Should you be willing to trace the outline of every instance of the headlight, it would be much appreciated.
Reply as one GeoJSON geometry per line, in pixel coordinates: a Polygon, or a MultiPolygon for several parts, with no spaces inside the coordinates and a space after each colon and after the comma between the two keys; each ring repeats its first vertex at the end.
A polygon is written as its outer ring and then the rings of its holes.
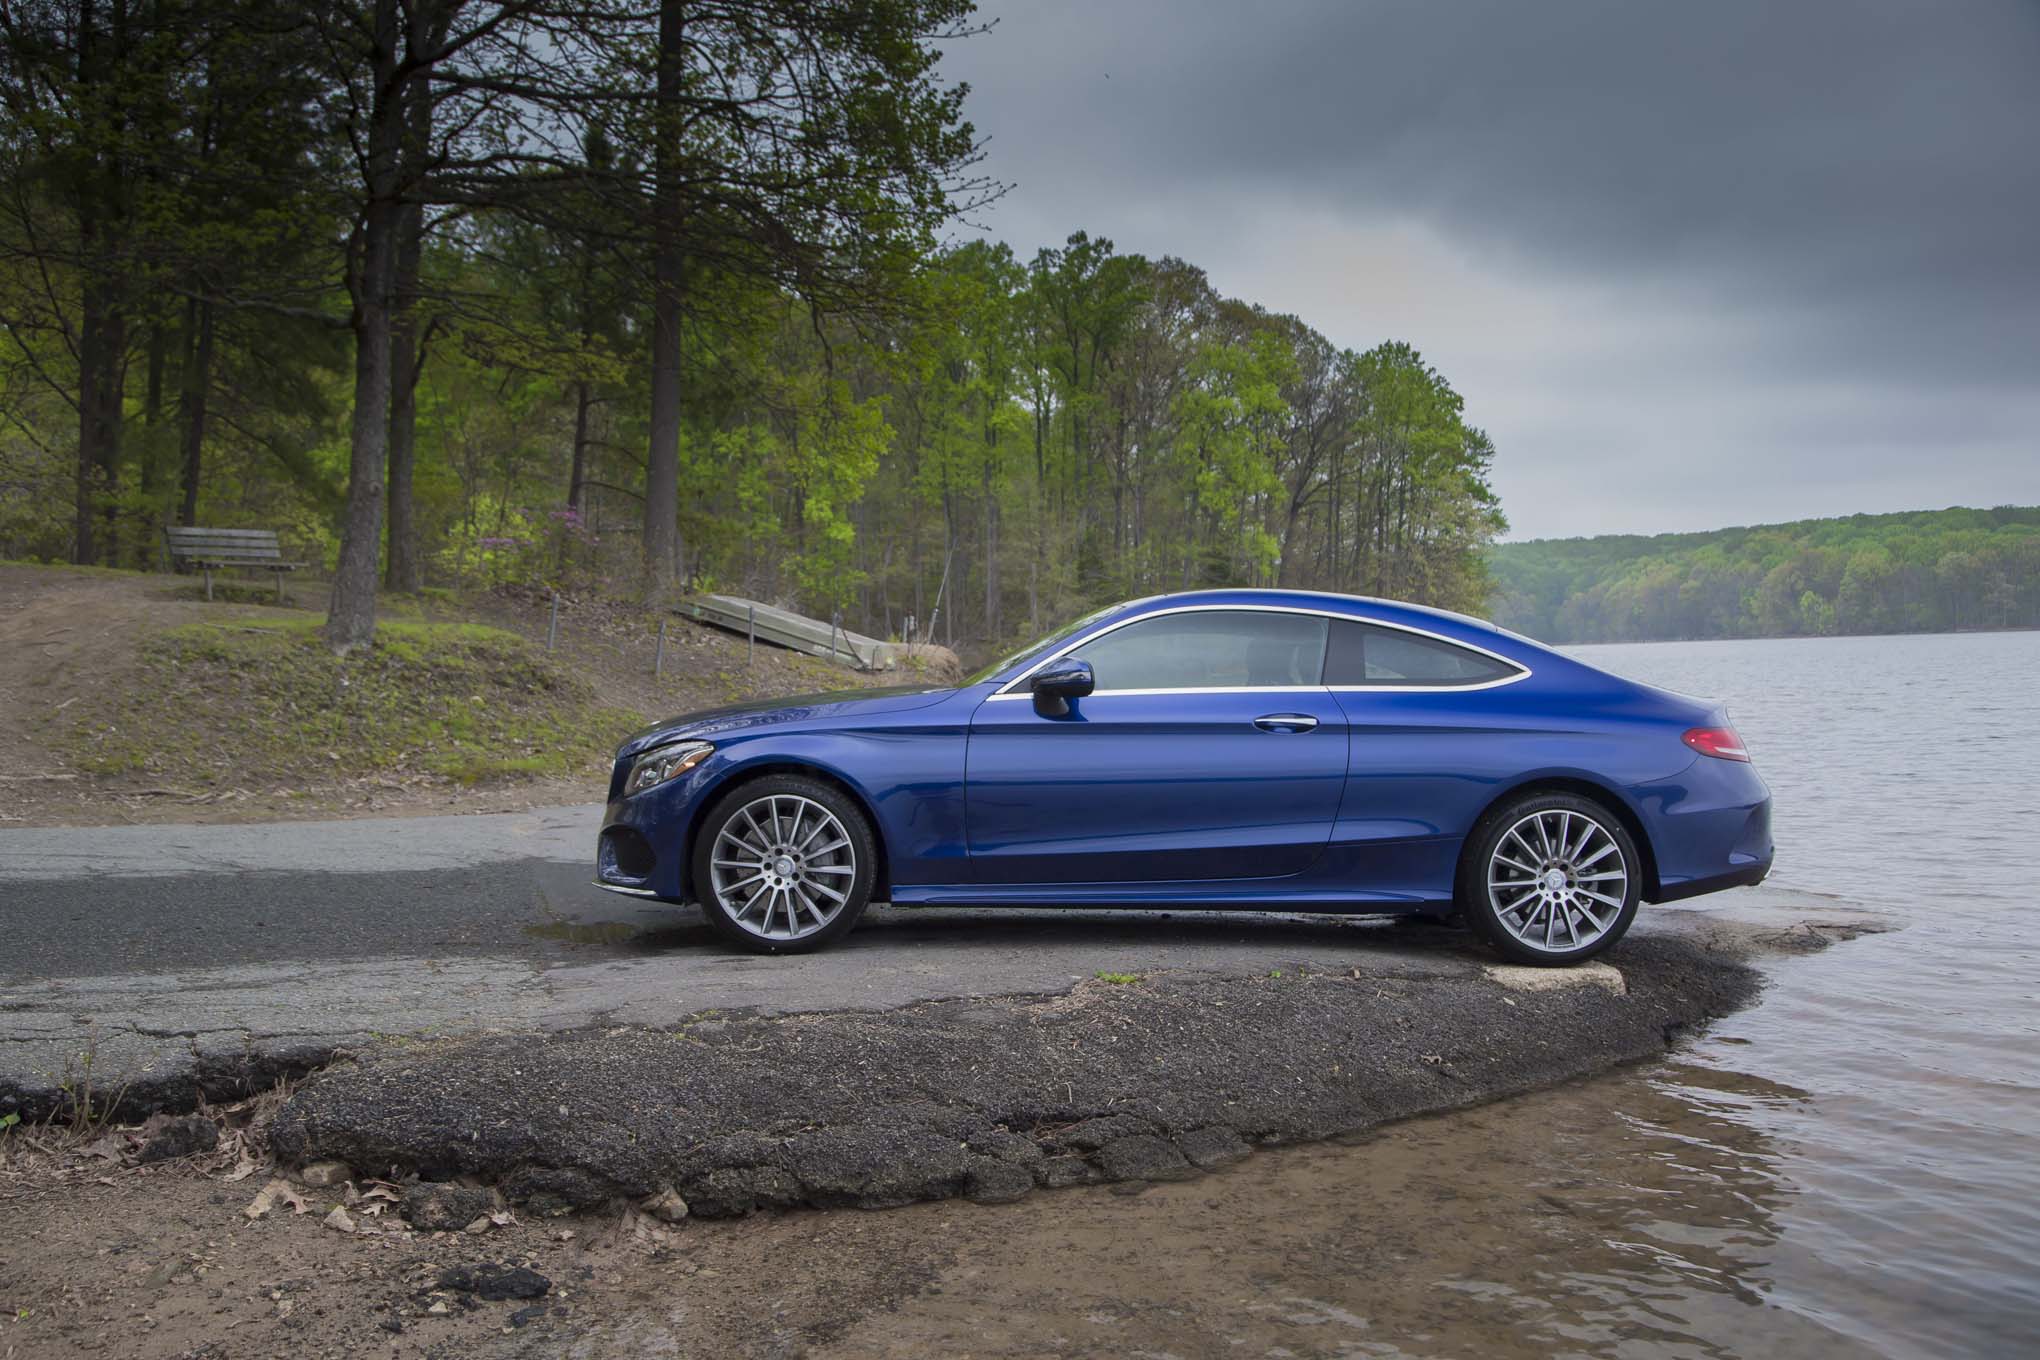
{"type": "Polygon", "coordinates": [[[633,795],[658,786],[696,767],[714,751],[710,743],[695,741],[684,741],[655,748],[639,755],[633,762],[624,787],[625,796],[633,795]]]}

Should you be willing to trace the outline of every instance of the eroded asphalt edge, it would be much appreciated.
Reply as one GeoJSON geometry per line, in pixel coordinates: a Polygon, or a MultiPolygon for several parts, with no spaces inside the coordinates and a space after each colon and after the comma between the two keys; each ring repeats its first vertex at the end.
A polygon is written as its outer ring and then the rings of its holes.
{"type": "MultiPolygon", "coordinates": [[[[1740,959],[1767,942],[1811,948],[1823,934],[1784,926],[1810,914],[1853,928],[1831,904],[1800,900],[1740,913],[1661,912],[1615,955],[1620,970],[1579,971],[1551,990],[1509,991],[1454,933],[1352,921],[1024,919],[1011,914],[878,912],[852,948],[789,960],[730,955],[670,919],[645,955],[558,966],[487,956],[282,962],[42,981],[52,996],[0,999],[0,1054],[63,1046],[144,994],[168,1019],[95,1034],[98,1084],[124,1083],[132,1113],[230,1096],[350,1054],[362,1058],[313,1080],[275,1126],[278,1150],[398,1170],[497,1178],[514,1197],[576,1206],[673,1187],[706,1215],[788,1204],[885,1204],[958,1193],[1008,1199],[1038,1185],[1169,1177],[1244,1155],[1247,1145],[1357,1131],[1392,1118],[1485,1100],[1659,1053],[1681,1030],[1750,1001],[1759,979],[1740,959]],[[1131,986],[1086,980],[1103,967],[1142,975],[1131,986]],[[512,1030],[483,1039],[414,1043],[415,1036],[512,1030]]],[[[528,863],[534,874],[578,884],[595,809],[548,813],[258,828],[138,828],[0,835],[0,883],[36,881],[87,847],[104,873],[213,890],[232,876],[356,871],[369,855],[381,874],[433,874],[528,863]],[[166,859],[186,874],[158,879],[166,859]]],[[[17,1062],[0,1069],[0,1108],[45,1113],[77,1077],[23,1076],[17,1062]]],[[[569,913],[623,901],[591,893],[569,913]]]]}

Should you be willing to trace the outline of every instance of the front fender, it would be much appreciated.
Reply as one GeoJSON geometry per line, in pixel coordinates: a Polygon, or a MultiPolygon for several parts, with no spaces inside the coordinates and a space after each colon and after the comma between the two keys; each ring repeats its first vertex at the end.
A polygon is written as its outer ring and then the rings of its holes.
{"type": "Polygon", "coordinates": [[[685,888],[685,866],[702,820],[724,794],[748,780],[773,773],[809,774],[840,786],[861,806],[878,838],[888,880],[891,884],[953,881],[966,855],[963,794],[964,730],[960,725],[918,725],[905,729],[778,733],[734,741],[701,766],[699,786],[690,789],[677,843],[685,888]]]}

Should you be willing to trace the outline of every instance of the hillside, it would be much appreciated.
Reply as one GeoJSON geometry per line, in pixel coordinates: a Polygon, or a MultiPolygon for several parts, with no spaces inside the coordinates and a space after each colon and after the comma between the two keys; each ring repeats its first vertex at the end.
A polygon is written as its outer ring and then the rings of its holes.
{"type": "MultiPolygon", "coordinates": [[[[228,588],[235,599],[206,603],[191,578],[110,570],[0,564],[0,824],[227,821],[495,810],[602,799],[610,755],[622,737],[651,720],[753,697],[913,681],[915,673],[864,674],[762,644],[750,659],[743,639],[676,618],[670,622],[661,674],[653,676],[657,618],[641,608],[593,596],[564,601],[556,650],[546,650],[548,600],[536,592],[509,589],[386,600],[375,646],[338,659],[318,636],[319,610],[270,605],[267,588],[228,588]]],[[[301,601],[324,601],[324,588],[308,580],[292,587],[301,601]]]]}
{"type": "Polygon", "coordinates": [[[1852,516],[1654,536],[1619,535],[1501,544],[1491,550],[1491,617],[1502,625],[1550,642],[1577,642],[1886,633],[2040,627],[2040,507],[2004,506],[1852,516]]]}

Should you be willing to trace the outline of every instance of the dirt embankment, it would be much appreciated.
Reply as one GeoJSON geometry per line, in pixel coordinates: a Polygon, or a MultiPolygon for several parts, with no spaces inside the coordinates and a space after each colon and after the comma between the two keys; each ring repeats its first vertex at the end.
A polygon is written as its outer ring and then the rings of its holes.
{"type": "MultiPolygon", "coordinates": [[[[863,674],[763,645],[752,654],[742,639],[671,617],[657,675],[658,615],[626,602],[563,597],[556,646],[549,652],[550,599],[532,590],[387,599],[379,644],[368,653],[334,659],[318,641],[318,610],[269,604],[267,592],[225,588],[213,603],[187,578],[116,571],[0,565],[0,825],[253,821],[349,815],[499,811],[600,799],[615,741],[644,722],[754,696],[899,682],[912,676],[863,674]]],[[[324,602],[323,585],[303,580],[292,586],[293,606],[324,602]]]]}

